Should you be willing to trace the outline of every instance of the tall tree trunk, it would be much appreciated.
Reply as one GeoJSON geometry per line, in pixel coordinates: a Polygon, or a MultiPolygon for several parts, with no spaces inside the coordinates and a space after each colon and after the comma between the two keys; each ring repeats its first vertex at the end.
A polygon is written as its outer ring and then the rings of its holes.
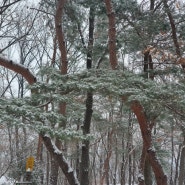
{"type": "MultiPolygon", "coordinates": [[[[133,111],[137,118],[140,128],[143,140],[143,145],[144,143],[147,152],[150,163],[154,172],[157,183],[157,185],[167,185],[167,178],[158,159],[157,158],[155,150],[153,149],[151,131],[148,121],[146,117],[144,109],[138,101],[133,101],[131,104],[131,110],[133,111]]],[[[109,58],[111,66],[113,70],[117,68],[118,64],[117,62],[116,51],[116,33],[115,16],[113,11],[112,6],[111,0],[105,0],[106,10],[107,8],[107,13],[109,21],[109,52],[110,58],[109,58]]],[[[122,101],[126,101],[127,100],[124,96],[122,101]]]]}
{"type": "MultiPolygon", "coordinates": [[[[145,146],[143,143],[143,147],[140,162],[140,174],[138,178],[139,182],[140,185],[144,185],[144,184],[148,185],[152,185],[152,173],[151,166],[149,162],[149,160],[146,149],[145,150],[145,146]],[[141,174],[145,175],[144,176],[144,178],[140,178],[143,176],[141,174]]],[[[143,67],[144,73],[144,78],[145,78],[149,79],[154,80],[153,71],[153,64],[152,57],[150,53],[150,49],[146,49],[146,52],[144,52],[144,69],[143,67]]],[[[152,3],[151,7],[153,7],[153,3],[155,2],[150,2],[152,3]]],[[[152,130],[152,127],[149,128],[152,130]]]]}
{"type": "MultiPolygon", "coordinates": [[[[81,164],[80,171],[80,184],[83,185],[89,185],[89,143],[90,143],[88,139],[83,141],[82,146],[81,164]]],[[[93,68],[92,67],[92,55],[93,43],[94,37],[93,39],[94,29],[94,15],[95,17],[94,11],[94,7],[92,6],[90,7],[89,22],[89,39],[87,51],[87,64],[86,62],[87,69],[93,68]]],[[[85,116],[83,124],[83,135],[85,135],[85,136],[90,133],[91,120],[93,111],[92,109],[93,105],[93,94],[90,92],[87,93],[86,104],[86,109],[85,116]]]]}
{"type": "MultiPolygon", "coordinates": [[[[60,65],[61,75],[63,75],[67,74],[68,63],[67,58],[67,52],[66,45],[65,41],[64,36],[62,25],[62,19],[63,11],[66,0],[59,0],[57,4],[57,7],[55,17],[55,22],[56,36],[58,43],[61,56],[61,60],[60,65]]],[[[51,159],[51,167],[50,184],[52,185],[56,185],[58,180],[58,174],[59,166],[57,162],[53,159],[51,159]]],[[[64,115],[65,117],[66,111],[66,104],[64,101],[63,103],[59,103],[59,108],[60,114],[64,115]]],[[[61,141],[56,138],[56,142],[55,143],[58,149],[61,149],[62,145],[61,141]]],[[[59,127],[65,128],[66,124],[65,122],[61,122],[59,125],[59,127]]]]}
{"type": "MultiPolygon", "coordinates": [[[[140,165],[140,173],[144,174],[144,179],[139,179],[140,181],[139,180],[140,185],[144,185],[144,184],[148,185],[152,185],[152,172],[151,167],[147,153],[144,143],[143,142],[142,156],[141,154],[140,165]]],[[[148,79],[154,80],[153,65],[152,57],[150,53],[150,49],[147,49],[145,53],[144,54],[144,77],[148,79]]],[[[155,4],[155,0],[150,0],[150,9],[151,13],[153,13],[155,4]]],[[[152,130],[152,126],[150,129],[152,130]]]]}
{"type": "Polygon", "coordinates": [[[111,67],[113,70],[117,69],[118,65],[116,51],[116,22],[115,15],[112,4],[111,0],[104,0],[107,14],[108,18],[109,29],[108,30],[109,42],[108,47],[109,45],[109,59],[111,66],[111,67]]]}

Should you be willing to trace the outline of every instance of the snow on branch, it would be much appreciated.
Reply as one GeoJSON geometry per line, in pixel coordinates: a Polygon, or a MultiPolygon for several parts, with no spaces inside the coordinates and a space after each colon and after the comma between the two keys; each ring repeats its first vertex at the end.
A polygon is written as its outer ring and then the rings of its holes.
{"type": "Polygon", "coordinates": [[[47,149],[51,154],[55,160],[56,161],[57,161],[60,167],[68,180],[69,184],[74,185],[79,185],[79,182],[74,171],[70,166],[68,162],[63,155],[62,151],[60,151],[54,143],[54,141],[53,143],[49,137],[45,135],[41,135],[45,145],[47,149]]]}

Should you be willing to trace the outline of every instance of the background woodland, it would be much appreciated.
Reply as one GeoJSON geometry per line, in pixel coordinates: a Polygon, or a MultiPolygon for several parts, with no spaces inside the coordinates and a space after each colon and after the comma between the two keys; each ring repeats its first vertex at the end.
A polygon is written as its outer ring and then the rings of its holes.
{"type": "Polygon", "coordinates": [[[25,179],[26,171],[25,167],[26,159],[30,156],[35,157],[35,162],[32,177],[33,184],[40,185],[138,185],[185,185],[185,59],[185,1],[171,0],[78,0],[37,0],[33,1],[21,0],[2,0],[0,4],[0,132],[1,139],[0,146],[0,177],[10,178],[13,182],[25,179]]]}

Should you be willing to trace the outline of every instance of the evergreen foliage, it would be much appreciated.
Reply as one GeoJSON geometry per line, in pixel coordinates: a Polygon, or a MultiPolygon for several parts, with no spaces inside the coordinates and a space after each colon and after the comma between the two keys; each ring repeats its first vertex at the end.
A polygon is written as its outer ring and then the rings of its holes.
{"type": "MultiPolygon", "coordinates": [[[[21,76],[2,70],[1,74],[2,80],[0,89],[2,94],[0,98],[0,129],[7,128],[6,139],[10,141],[10,151],[17,156],[12,163],[12,170],[9,170],[9,176],[15,178],[24,172],[24,161],[29,149],[19,155],[15,151],[25,142],[21,138],[32,141],[37,133],[52,139],[53,148],[58,141],[62,141],[62,155],[71,161],[72,166],[77,172],[78,178],[80,173],[80,157],[82,153],[83,143],[88,142],[90,150],[89,155],[90,163],[89,172],[90,182],[95,180],[97,185],[106,172],[107,184],[115,184],[122,181],[122,185],[132,181],[137,183],[136,176],[140,171],[139,159],[142,154],[142,144],[144,143],[136,115],[132,113],[131,107],[134,102],[139,102],[143,109],[143,113],[146,117],[153,144],[152,149],[157,155],[166,171],[174,183],[179,179],[175,176],[181,167],[179,160],[183,157],[183,149],[185,109],[185,89],[183,64],[180,60],[185,61],[184,54],[184,31],[185,27],[183,6],[172,1],[167,2],[168,8],[164,7],[163,1],[145,1],[139,2],[135,0],[112,0],[113,12],[116,17],[116,52],[120,67],[115,70],[110,70],[109,51],[109,46],[108,32],[109,28],[105,5],[103,1],[83,0],[73,0],[66,3],[62,20],[62,24],[67,52],[68,73],[61,76],[61,60],[54,26],[56,6],[56,2],[50,0],[40,1],[36,8],[30,8],[28,12],[19,17],[21,13],[19,9],[5,14],[2,7],[3,17],[0,23],[0,30],[4,55],[10,55],[11,47],[15,41],[15,48],[19,47],[18,51],[20,62],[37,74],[37,82],[25,89],[25,82],[21,76]],[[84,134],[84,119],[87,107],[86,98],[89,92],[93,97],[93,108],[91,130],[90,134],[84,134]],[[90,8],[94,9],[95,20],[94,24],[93,47],[89,49],[89,19],[90,8]],[[173,16],[181,56],[176,52],[178,48],[174,41],[172,25],[168,15],[169,11],[173,16]],[[92,48],[92,69],[85,70],[88,52],[92,48]],[[66,112],[61,115],[60,104],[66,105],[66,112]],[[10,128],[14,130],[15,140],[10,133],[10,128]],[[13,87],[18,85],[19,89],[14,91],[13,87]],[[18,141],[12,147],[12,140],[18,141]],[[148,69],[144,71],[144,65],[147,65],[148,69]],[[65,122],[64,127],[58,126],[65,122]],[[33,134],[32,138],[26,137],[33,134]],[[5,25],[11,24],[9,28],[5,25]],[[18,29],[13,33],[14,28],[18,29]],[[23,134],[24,138],[18,135],[23,134]],[[154,2],[154,7],[150,4],[154,2]],[[109,167],[107,172],[106,165],[109,167]],[[7,43],[3,42],[7,39],[7,43]]],[[[37,167],[34,173],[36,184],[42,184],[41,179],[44,174],[42,167],[49,168],[42,160],[42,165],[37,167]]],[[[47,159],[46,154],[41,152],[43,159],[47,159]]],[[[150,175],[154,182],[154,175],[150,175]]],[[[3,153],[0,158],[5,158],[3,153]]],[[[66,171],[73,172],[70,168],[66,171]]]]}

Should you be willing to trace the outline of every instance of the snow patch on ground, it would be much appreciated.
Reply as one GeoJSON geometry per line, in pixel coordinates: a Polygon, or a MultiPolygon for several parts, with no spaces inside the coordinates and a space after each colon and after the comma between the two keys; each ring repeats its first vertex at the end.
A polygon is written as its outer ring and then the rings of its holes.
{"type": "Polygon", "coordinates": [[[13,185],[14,183],[10,180],[4,176],[3,175],[0,179],[0,185],[13,185]]]}

